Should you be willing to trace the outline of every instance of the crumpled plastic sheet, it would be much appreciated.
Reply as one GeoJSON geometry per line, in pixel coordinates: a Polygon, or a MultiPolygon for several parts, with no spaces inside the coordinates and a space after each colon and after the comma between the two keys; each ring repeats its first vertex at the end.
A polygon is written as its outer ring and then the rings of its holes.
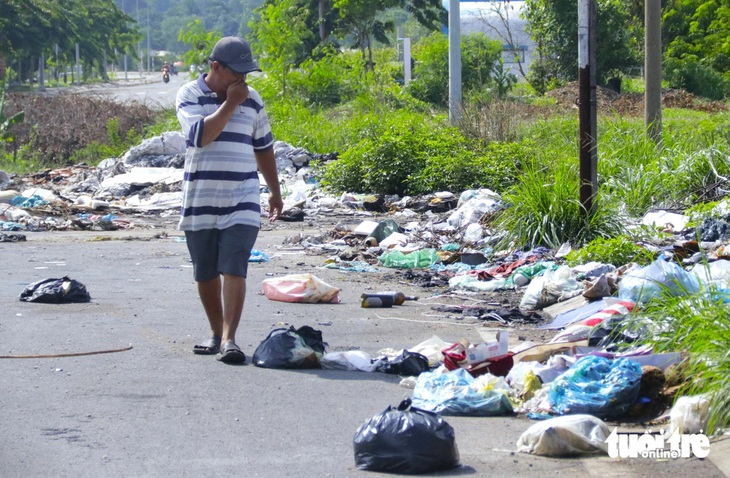
{"type": "Polygon", "coordinates": [[[18,231],[24,229],[25,227],[24,225],[16,222],[0,221],[0,230],[7,231],[18,231]]]}
{"type": "Polygon", "coordinates": [[[262,251],[256,249],[252,249],[249,257],[248,262],[268,262],[269,260],[268,256],[262,251]]]}
{"type": "Polygon", "coordinates": [[[626,274],[619,283],[619,292],[618,297],[623,300],[629,300],[643,303],[653,298],[659,297],[664,293],[669,293],[680,296],[683,292],[694,293],[699,292],[699,281],[697,276],[687,272],[676,263],[658,259],[647,266],[626,274]]]}
{"type": "Polygon", "coordinates": [[[364,261],[342,261],[338,262],[334,262],[325,264],[324,267],[330,269],[336,269],[345,271],[356,272],[378,272],[379,270],[368,263],[364,261]]]}
{"type": "Polygon", "coordinates": [[[549,402],[557,414],[579,414],[583,413],[605,418],[620,417],[635,401],[638,397],[642,372],[641,367],[638,363],[627,358],[623,358],[612,360],[597,356],[591,355],[580,358],[565,372],[559,376],[551,383],[548,395],[549,402]]]}
{"type": "Polygon", "coordinates": [[[495,390],[475,390],[471,385],[476,381],[465,369],[461,368],[452,371],[440,374],[436,372],[425,372],[419,375],[412,397],[414,407],[447,415],[484,416],[493,416],[513,413],[513,407],[507,395],[501,391],[495,390]]]}
{"type": "Polygon", "coordinates": [[[37,195],[33,195],[29,197],[17,196],[11,200],[10,204],[16,207],[25,208],[32,208],[40,205],[49,204],[43,198],[37,195]]]}
{"type": "Polygon", "coordinates": [[[610,434],[609,427],[601,420],[591,415],[579,414],[552,418],[533,424],[519,437],[516,449],[520,452],[544,456],[568,456],[602,452],[607,453],[607,447],[606,440],[610,434]]]}

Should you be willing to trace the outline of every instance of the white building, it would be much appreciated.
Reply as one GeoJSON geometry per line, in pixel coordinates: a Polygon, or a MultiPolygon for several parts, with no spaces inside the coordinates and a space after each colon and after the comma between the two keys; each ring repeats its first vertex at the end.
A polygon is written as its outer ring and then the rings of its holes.
{"type": "MultiPolygon", "coordinates": [[[[506,70],[517,75],[521,80],[520,63],[523,73],[527,74],[531,58],[535,51],[535,43],[525,31],[526,21],[519,17],[524,6],[524,1],[510,1],[506,2],[494,1],[492,2],[460,2],[461,36],[476,32],[482,32],[491,38],[502,42],[504,48],[503,53],[504,66],[506,70]]],[[[445,5],[448,9],[448,0],[445,5]]]]}

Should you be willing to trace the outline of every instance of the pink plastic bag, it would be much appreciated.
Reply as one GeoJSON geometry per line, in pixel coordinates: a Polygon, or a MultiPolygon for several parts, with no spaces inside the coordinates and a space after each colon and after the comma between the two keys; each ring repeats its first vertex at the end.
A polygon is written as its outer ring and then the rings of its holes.
{"type": "Polygon", "coordinates": [[[331,303],[339,303],[339,289],[331,286],[311,274],[307,273],[305,274],[295,274],[274,278],[266,279],[262,282],[264,294],[269,300],[288,302],[316,303],[320,302],[331,303]]]}

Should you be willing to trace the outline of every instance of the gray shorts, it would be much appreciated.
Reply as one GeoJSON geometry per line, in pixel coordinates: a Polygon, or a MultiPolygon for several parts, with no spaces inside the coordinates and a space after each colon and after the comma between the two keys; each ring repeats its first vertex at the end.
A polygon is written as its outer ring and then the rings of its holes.
{"type": "Polygon", "coordinates": [[[259,231],[257,227],[246,225],[235,225],[225,229],[210,229],[198,231],[185,231],[186,241],[194,267],[194,279],[198,282],[205,282],[215,279],[221,274],[228,274],[243,277],[247,277],[248,260],[259,231]]]}

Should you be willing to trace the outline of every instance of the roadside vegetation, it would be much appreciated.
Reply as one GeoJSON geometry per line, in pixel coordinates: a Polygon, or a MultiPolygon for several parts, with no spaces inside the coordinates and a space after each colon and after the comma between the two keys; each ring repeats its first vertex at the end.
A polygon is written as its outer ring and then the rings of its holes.
{"type": "MultiPolygon", "coordinates": [[[[398,11],[357,10],[358,2],[338,1],[342,16],[326,19],[333,32],[326,42],[317,42],[317,25],[302,2],[269,0],[256,10],[247,35],[266,75],[250,75],[249,82],[264,98],[276,139],[337,159],[312,165],[322,188],[332,193],[350,192],[374,194],[422,195],[444,190],[459,193],[467,189],[488,188],[502,195],[507,208],[483,221],[496,234],[506,237],[500,247],[524,249],[541,245],[556,248],[568,241],[574,250],[566,259],[573,265],[596,260],[618,266],[631,262],[647,264],[655,257],[642,243],[661,242],[661,231],[633,227],[642,216],[655,208],[687,213],[695,225],[714,213],[712,208],[727,194],[730,177],[730,115],[725,101],[730,93],[725,35],[702,33],[728,25],[709,20],[730,15],[711,1],[673,0],[665,8],[665,96],[661,145],[647,138],[644,124],[641,82],[629,73],[640,60],[636,46],[642,42],[641,13],[634,2],[600,0],[600,10],[611,16],[599,72],[601,90],[611,79],[620,81],[624,94],[613,100],[599,98],[597,155],[599,189],[594,212],[586,220],[578,200],[577,90],[573,83],[577,52],[572,34],[566,39],[560,35],[575,31],[575,1],[526,1],[529,30],[543,39],[529,74],[521,78],[506,72],[502,56],[503,42],[478,34],[463,36],[462,51],[464,100],[458,124],[448,121],[448,89],[447,38],[433,29],[434,17],[414,18],[398,11]],[[413,37],[413,81],[405,85],[401,60],[386,34],[398,23],[413,37]],[[356,42],[350,34],[359,28],[356,42]]],[[[178,128],[173,111],[154,112],[139,104],[111,105],[95,98],[58,97],[44,98],[13,92],[0,109],[0,117],[17,119],[0,125],[0,169],[18,173],[79,163],[96,164],[105,158],[118,156],[142,139],[178,128]]],[[[651,341],[660,350],[687,350],[691,355],[692,393],[709,393],[713,398],[712,427],[726,427],[730,416],[727,343],[730,320],[722,291],[706,291],[701,294],[658,301],[642,311],[658,325],[651,341]]],[[[191,21],[177,39],[188,47],[187,63],[201,63],[223,31],[204,29],[200,21],[191,21]]],[[[430,8],[441,2],[404,2],[430,8]]],[[[383,1],[381,6],[396,7],[400,3],[383,1]]]]}

